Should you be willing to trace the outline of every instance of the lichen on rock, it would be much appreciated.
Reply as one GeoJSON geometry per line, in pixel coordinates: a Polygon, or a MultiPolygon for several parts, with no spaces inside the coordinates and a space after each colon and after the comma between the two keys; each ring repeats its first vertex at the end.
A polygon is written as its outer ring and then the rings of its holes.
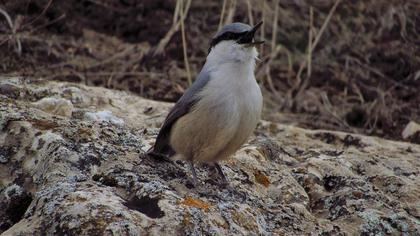
{"type": "Polygon", "coordinates": [[[378,138],[331,131],[312,131],[265,121],[261,121],[252,140],[222,165],[231,184],[222,188],[206,166],[197,166],[200,183],[196,188],[191,188],[189,167],[183,162],[159,162],[143,154],[151,146],[171,104],[147,100],[124,92],[74,84],[16,78],[1,78],[0,83],[0,210],[0,233],[7,235],[201,235],[388,235],[415,235],[420,233],[420,145],[385,140],[378,138]],[[72,108],[61,114],[60,105],[52,110],[34,105],[37,101],[66,101],[62,104],[72,108]],[[103,114],[98,117],[88,114],[103,114]]]}

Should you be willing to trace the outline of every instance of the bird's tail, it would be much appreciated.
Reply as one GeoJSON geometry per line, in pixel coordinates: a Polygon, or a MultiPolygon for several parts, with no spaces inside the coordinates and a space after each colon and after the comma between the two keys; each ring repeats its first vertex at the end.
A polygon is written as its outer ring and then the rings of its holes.
{"type": "Polygon", "coordinates": [[[165,153],[161,152],[157,150],[156,150],[154,146],[152,146],[146,153],[146,155],[150,157],[159,161],[172,162],[172,160],[170,158],[171,155],[169,155],[165,153]]]}

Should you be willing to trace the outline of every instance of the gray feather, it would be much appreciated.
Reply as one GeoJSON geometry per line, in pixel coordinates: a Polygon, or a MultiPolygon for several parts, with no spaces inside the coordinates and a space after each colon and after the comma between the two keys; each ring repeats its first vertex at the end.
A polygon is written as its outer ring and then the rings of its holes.
{"type": "Polygon", "coordinates": [[[225,26],[218,32],[216,34],[213,38],[216,38],[222,35],[227,32],[238,33],[242,33],[250,31],[252,28],[250,25],[238,22],[234,22],[236,23],[229,24],[225,26]]]}
{"type": "Polygon", "coordinates": [[[196,104],[199,99],[196,95],[203,89],[210,79],[210,71],[204,67],[197,77],[195,81],[186,91],[171,110],[166,118],[164,123],[161,128],[157,137],[153,150],[150,154],[153,154],[159,156],[170,156],[174,154],[173,150],[169,143],[171,129],[174,123],[181,117],[187,114],[190,110],[194,104],[196,104]]]}

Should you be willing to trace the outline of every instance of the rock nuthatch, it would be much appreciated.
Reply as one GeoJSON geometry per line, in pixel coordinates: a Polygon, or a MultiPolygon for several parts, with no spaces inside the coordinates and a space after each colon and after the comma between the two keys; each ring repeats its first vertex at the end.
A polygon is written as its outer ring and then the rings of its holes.
{"type": "Polygon", "coordinates": [[[255,64],[258,54],[255,46],[263,43],[263,41],[254,41],[254,35],[262,22],[252,27],[243,23],[233,23],[225,26],[213,37],[205,64],[194,82],[186,91],[171,110],[166,118],[153,147],[149,152],[152,156],[168,157],[175,160],[184,160],[188,161],[193,175],[194,185],[198,182],[193,162],[203,162],[215,166],[223,181],[228,183],[218,162],[227,158],[236,152],[247,140],[255,128],[260,118],[263,101],[261,91],[254,76],[255,64]]]}

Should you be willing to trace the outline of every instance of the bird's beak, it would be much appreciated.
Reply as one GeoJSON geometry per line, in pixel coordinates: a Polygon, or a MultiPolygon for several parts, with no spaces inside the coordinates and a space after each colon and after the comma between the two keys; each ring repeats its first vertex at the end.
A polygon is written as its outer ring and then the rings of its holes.
{"type": "Polygon", "coordinates": [[[237,40],[237,43],[240,44],[244,44],[245,47],[251,47],[262,44],[265,42],[263,41],[253,41],[256,31],[258,30],[263,23],[262,21],[257,24],[249,31],[243,36],[237,40]]]}

